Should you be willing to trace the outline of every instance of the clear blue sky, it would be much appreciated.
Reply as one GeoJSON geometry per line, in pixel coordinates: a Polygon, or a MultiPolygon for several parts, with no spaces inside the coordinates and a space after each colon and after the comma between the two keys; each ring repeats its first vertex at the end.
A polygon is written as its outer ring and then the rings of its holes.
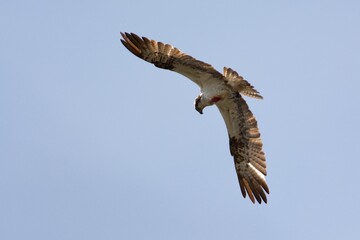
{"type": "Polygon", "coordinates": [[[359,148],[360,100],[360,1],[192,1],[121,1],[1,1],[0,9],[0,239],[53,239],[208,239],[358,239],[360,232],[359,154],[355,150],[359,148]],[[235,69],[262,93],[264,101],[246,99],[259,123],[268,163],[269,201],[267,205],[254,205],[241,195],[229,150],[225,125],[216,107],[207,108],[202,116],[195,111],[193,102],[199,91],[198,87],[181,75],[158,69],[132,55],[119,43],[120,31],[128,31],[173,45],[220,70],[225,66],[235,69]]]}

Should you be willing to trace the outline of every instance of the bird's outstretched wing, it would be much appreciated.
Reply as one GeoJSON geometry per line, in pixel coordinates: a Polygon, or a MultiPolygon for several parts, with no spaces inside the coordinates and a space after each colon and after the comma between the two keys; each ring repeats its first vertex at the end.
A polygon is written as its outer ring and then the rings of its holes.
{"type": "Polygon", "coordinates": [[[230,85],[232,88],[245,95],[251,97],[259,99],[263,99],[263,98],[257,90],[247,81],[235,71],[233,69],[224,67],[224,74],[226,81],[226,83],[230,85]]]}
{"type": "Polygon", "coordinates": [[[121,33],[123,39],[121,39],[122,44],[131,52],[138,57],[153,64],[157,67],[174,71],[179,73],[189,78],[201,87],[204,85],[204,82],[214,78],[222,79],[222,74],[215,70],[210,64],[197,60],[189,55],[186,54],[171,45],[149,39],[145,37],[140,37],[133,33],[121,33]]]}
{"type": "Polygon", "coordinates": [[[266,172],[266,162],[265,155],[262,149],[262,143],[256,120],[252,113],[249,109],[247,104],[240,94],[234,90],[233,94],[229,97],[221,101],[216,104],[220,111],[224,119],[228,132],[229,136],[230,150],[231,154],[234,158],[235,167],[237,174],[242,194],[245,198],[247,194],[253,203],[255,203],[255,198],[259,204],[263,201],[267,204],[267,198],[265,192],[269,194],[269,189],[265,180],[266,172]]]}

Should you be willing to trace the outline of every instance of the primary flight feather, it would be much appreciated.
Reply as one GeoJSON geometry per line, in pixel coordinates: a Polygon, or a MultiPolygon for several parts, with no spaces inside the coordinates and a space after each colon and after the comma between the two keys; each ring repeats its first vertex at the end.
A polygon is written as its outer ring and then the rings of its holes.
{"type": "Polygon", "coordinates": [[[171,45],[141,37],[133,33],[121,33],[122,37],[121,42],[131,53],[144,60],[153,64],[157,67],[174,71],[187,77],[200,87],[200,94],[195,100],[195,108],[201,115],[204,108],[215,104],[218,108],[225,122],[229,137],[230,152],[234,159],[235,166],[241,191],[245,199],[247,194],[254,204],[256,200],[259,204],[263,201],[267,204],[267,198],[266,193],[269,194],[269,189],[265,180],[266,172],[266,162],[265,155],[262,149],[262,143],[256,120],[242,96],[244,95],[260,99],[263,98],[257,90],[233,69],[224,67],[224,73],[222,74],[216,70],[209,64],[198,60],[182,52],[171,45]]]}

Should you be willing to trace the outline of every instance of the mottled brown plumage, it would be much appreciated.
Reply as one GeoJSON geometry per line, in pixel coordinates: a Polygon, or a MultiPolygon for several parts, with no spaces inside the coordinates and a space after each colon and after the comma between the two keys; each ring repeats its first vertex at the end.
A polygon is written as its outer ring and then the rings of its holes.
{"type": "Polygon", "coordinates": [[[241,76],[235,71],[230,68],[224,67],[224,75],[226,79],[226,83],[230,85],[236,90],[242,94],[246,95],[247,96],[256,98],[260,99],[264,99],[263,98],[257,90],[248,82],[241,76]]]}
{"type": "Polygon", "coordinates": [[[234,162],[242,194],[245,198],[247,194],[252,202],[267,202],[267,197],[265,193],[269,194],[269,189],[265,180],[266,172],[266,162],[265,155],[262,149],[262,143],[256,120],[241,94],[255,98],[262,99],[262,97],[258,91],[240,75],[230,68],[224,67],[224,75],[217,71],[210,65],[204,62],[198,60],[182,52],[171,45],[147,39],[146,37],[140,37],[133,33],[121,33],[122,37],[121,41],[126,48],[133,54],[142,59],[153,64],[157,67],[174,71],[186,76],[200,87],[201,91],[200,95],[195,99],[195,108],[200,114],[205,107],[213,105],[217,106],[224,119],[229,136],[230,152],[234,158],[234,162]]]}

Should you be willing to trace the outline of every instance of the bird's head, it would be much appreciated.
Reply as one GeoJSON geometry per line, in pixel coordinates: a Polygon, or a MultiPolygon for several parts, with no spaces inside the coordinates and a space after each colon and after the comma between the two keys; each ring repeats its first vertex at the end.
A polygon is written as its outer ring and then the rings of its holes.
{"type": "Polygon", "coordinates": [[[197,111],[201,114],[203,114],[203,110],[205,106],[202,106],[201,102],[202,96],[202,94],[200,94],[195,100],[195,107],[196,111],[197,111]]]}

